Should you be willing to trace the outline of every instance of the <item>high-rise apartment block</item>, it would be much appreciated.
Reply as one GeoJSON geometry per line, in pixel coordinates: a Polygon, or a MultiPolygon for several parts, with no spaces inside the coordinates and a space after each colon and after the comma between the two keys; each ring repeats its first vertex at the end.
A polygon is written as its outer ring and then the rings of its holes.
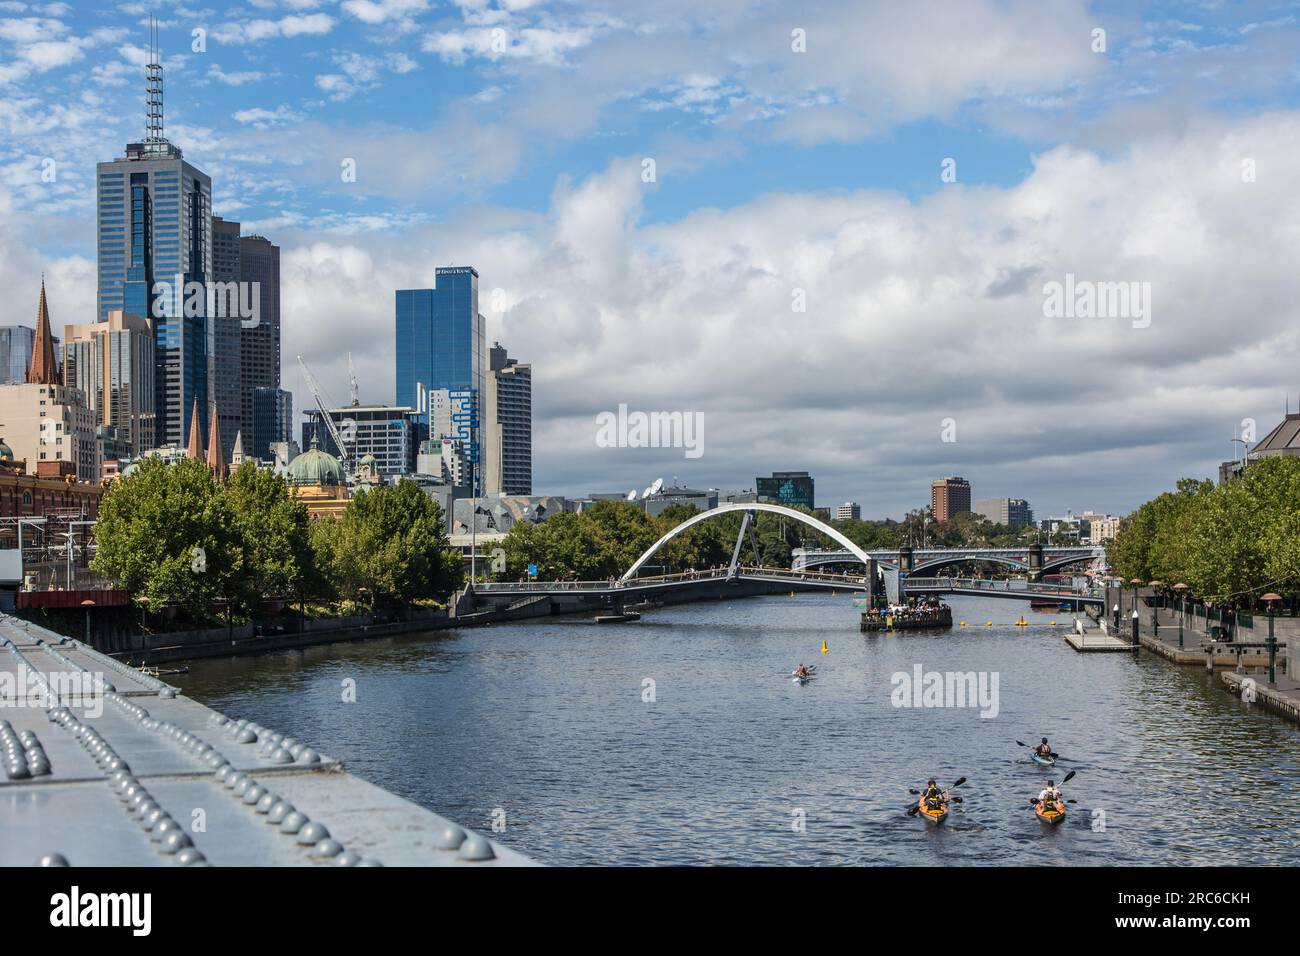
{"type": "Polygon", "coordinates": [[[487,494],[532,495],[532,391],[531,366],[509,358],[505,348],[496,342],[489,353],[489,369],[484,406],[484,489],[487,494]]]}
{"type": "Polygon", "coordinates": [[[971,511],[971,486],[964,478],[953,476],[932,482],[931,493],[931,511],[935,521],[946,521],[958,514],[971,511]]]}

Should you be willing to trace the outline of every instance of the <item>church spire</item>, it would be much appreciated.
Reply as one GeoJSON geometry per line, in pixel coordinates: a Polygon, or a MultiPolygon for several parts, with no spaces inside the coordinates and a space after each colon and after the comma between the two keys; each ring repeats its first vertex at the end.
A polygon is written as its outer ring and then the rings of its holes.
{"type": "Polygon", "coordinates": [[[214,478],[220,482],[224,482],[228,476],[228,470],[225,462],[219,426],[216,402],[212,406],[211,418],[209,428],[209,442],[207,454],[207,462],[214,478]]]}
{"type": "Polygon", "coordinates": [[[201,422],[199,416],[199,404],[196,396],[193,405],[186,456],[186,457],[203,461],[204,457],[201,440],[201,422]]]}
{"type": "Polygon", "coordinates": [[[57,364],[49,318],[44,278],[42,277],[31,364],[27,376],[27,383],[58,384],[57,364]]]}

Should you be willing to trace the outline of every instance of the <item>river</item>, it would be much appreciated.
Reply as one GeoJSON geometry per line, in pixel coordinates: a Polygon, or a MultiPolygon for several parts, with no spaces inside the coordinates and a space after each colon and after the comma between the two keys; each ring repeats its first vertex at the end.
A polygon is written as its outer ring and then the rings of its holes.
{"type": "Polygon", "coordinates": [[[969,624],[943,633],[861,634],[848,592],[690,604],[651,611],[637,624],[599,626],[570,617],[194,663],[180,682],[186,693],[234,717],[245,717],[297,736],[376,784],[486,833],[503,820],[500,841],[550,864],[1211,865],[1300,863],[1300,729],[1235,699],[1201,668],[1178,667],[1151,654],[1078,654],[1060,636],[1071,615],[1032,613],[1020,601],[955,597],[953,618],[969,624]],[[976,672],[997,706],[902,707],[896,686],[920,664],[924,672],[976,672]],[[907,793],[932,775],[945,785],[964,775],[963,801],[938,829],[904,812],[916,800],[907,793]],[[1072,771],[1065,795],[1077,801],[1059,828],[1048,830],[1028,805],[1047,777],[1072,771]],[[1015,741],[1033,742],[1046,735],[1063,759],[1054,772],[1037,769],[1015,741]],[[804,687],[790,681],[790,669],[800,661],[818,664],[817,677],[804,687]],[[1031,627],[1010,626],[1024,612],[1031,627]]]}

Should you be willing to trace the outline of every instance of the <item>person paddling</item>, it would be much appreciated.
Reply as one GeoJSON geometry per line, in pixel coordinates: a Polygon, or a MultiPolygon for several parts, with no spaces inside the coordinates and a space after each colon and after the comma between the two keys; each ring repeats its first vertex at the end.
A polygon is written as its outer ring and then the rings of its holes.
{"type": "Polygon", "coordinates": [[[801,678],[807,678],[809,675],[809,671],[806,665],[801,662],[794,671],[794,676],[801,678]]]}
{"type": "Polygon", "coordinates": [[[922,797],[925,803],[928,808],[935,809],[947,803],[948,799],[948,795],[946,791],[940,789],[937,785],[935,779],[930,779],[927,784],[926,788],[922,793],[922,797]]]}
{"type": "Polygon", "coordinates": [[[1042,757],[1047,758],[1051,756],[1051,748],[1048,742],[1048,738],[1042,737],[1041,744],[1034,748],[1034,753],[1042,757]]]}
{"type": "Polygon", "coordinates": [[[1062,791],[1055,785],[1053,780],[1049,780],[1046,786],[1040,793],[1038,797],[1038,801],[1041,808],[1045,811],[1058,808],[1062,801],[1062,791]]]}

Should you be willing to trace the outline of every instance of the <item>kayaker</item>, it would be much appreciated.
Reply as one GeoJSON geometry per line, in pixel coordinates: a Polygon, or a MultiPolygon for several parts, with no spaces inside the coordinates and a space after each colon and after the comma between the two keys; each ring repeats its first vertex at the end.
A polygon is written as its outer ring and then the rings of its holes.
{"type": "Polygon", "coordinates": [[[1048,738],[1043,737],[1040,744],[1034,749],[1034,753],[1042,757],[1051,757],[1051,748],[1048,742],[1048,738]]]}
{"type": "Polygon", "coordinates": [[[1063,795],[1059,788],[1055,786],[1054,781],[1049,780],[1046,787],[1041,791],[1038,797],[1038,802],[1044,809],[1048,809],[1053,806],[1060,803],[1063,795]]]}
{"type": "Polygon", "coordinates": [[[923,791],[922,796],[927,806],[933,808],[938,806],[947,802],[947,792],[940,789],[937,785],[935,779],[930,779],[925,790],[923,791]]]}
{"type": "Polygon", "coordinates": [[[809,672],[807,666],[801,662],[795,670],[794,675],[800,678],[805,678],[809,676],[809,672]]]}

